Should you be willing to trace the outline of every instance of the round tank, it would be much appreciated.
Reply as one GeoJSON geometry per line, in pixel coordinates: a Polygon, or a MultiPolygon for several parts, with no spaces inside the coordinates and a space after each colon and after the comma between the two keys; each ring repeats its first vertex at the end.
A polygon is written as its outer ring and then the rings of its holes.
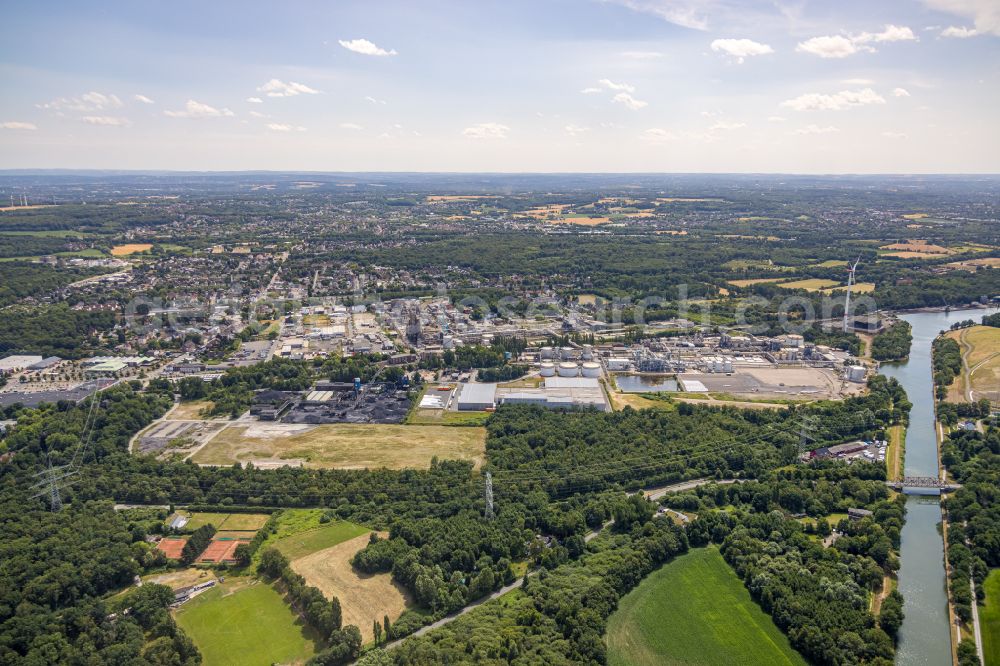
{"type": "Polygon", "coordinates": [[[561,347],[560,352],[561,358],[564,360],[568,360],[573,358],[573,354],[574,352],[573,348],[569,347],[561,347]]]}
{"type": "Polygon", "coordinates": [[[586,361],[590,361],[594,359],[593,349],[591,345],[584,345],[581,355],[582,360],[586,361]]]}
{"type": "Polygon", "coordinates": [[[576,377],[578,374],[578,367],[575,363],[569,362],[563,362],[558,365],[557,371],[559,376],[564,377],[576,377]]]}
{"type": "Polygon", "coordinates": [[[601,376],[601,367],[599,363],[591,362],[585,362],[582,366],[582,377],[596,378],[601,376]]]}
{"type": "Polygon", "coordinates": [[[541,347],[540,354],[541,359],[550,359],[554,357],[554,353],[553,348],[549,346],[541,347]]]}
{"type": "Polygon", "coordinates": [[[556,371],[554,363],[548,362],[542,362],[540,369],[540,375],[544,377],[549,377],[554,376],[556,371]]]}

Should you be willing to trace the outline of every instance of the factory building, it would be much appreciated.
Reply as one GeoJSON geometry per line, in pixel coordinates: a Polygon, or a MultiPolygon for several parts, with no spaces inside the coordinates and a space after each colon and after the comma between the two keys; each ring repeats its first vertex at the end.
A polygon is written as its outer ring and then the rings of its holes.
{"type": "Polygon", "coordinates": [[[462,385],[458,398],[458,409],[461,411],[482,411],[495,408],[496,402],[497,384],[493,383],[484,384],[470,383],[462,385]]]}

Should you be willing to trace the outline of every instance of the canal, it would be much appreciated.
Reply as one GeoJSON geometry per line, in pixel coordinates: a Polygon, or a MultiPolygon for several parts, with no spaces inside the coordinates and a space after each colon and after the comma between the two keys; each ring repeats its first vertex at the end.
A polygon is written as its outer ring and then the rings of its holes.
{"type": "MultiPolygon", "coordinates": [[[[931,665],[944,666],[951,663],[951,630],[948,619],[943,539],[940,530],[941,515],[938,496],[909,495],[907,499],[907,517],[901,536],[899,588],[904,597],[905,618],[900,631],[896,662],[901,666],[931,665]]],[[[913,328],[913,343],[908,361],[896,364],[882,364],[880,373],[897,379],[903,386],[913,406],[906,434],[904,467],[906,476],[938,476],[938,454],[935,424],[931,361],[931,343],[941,330],[947,329],[953,324],[970,318],[978,322],[983,315],[997,310],[979,310],[915,313],[901,315],[913,328]]]]}

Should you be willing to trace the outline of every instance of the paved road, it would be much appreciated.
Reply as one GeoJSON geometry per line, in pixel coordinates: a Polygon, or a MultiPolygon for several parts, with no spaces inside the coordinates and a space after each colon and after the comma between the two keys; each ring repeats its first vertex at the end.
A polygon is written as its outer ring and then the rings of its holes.
{"type": "Polygon", "coordinates": [[[972,614],[973,634],[979,659],[981,666],[985,666],[985,659],[983,649],[981,629],[979,620],[978,605],[976,602],[976,588],[974,578],[970,578],[970,582],[972,598],[972,614]]]}

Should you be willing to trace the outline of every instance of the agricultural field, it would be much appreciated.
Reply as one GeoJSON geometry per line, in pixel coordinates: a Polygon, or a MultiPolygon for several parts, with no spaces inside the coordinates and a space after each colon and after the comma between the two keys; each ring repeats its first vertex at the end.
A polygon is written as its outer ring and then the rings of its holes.
{"type": "Polygon", "coordinates": [[[835,280],[816,278],[812,278],[787,282],[781,282],[778,286],[784,289],[803,289],[810,292],[823,290],[841,286],[839,282],[835,280]]]}
{"type": "Polygon", "coordinates": [[[983,398],[994,400],[1000,399],[1000,328],[984,326],[971,327],[948,332],[947,336],[957,341],[963,353],[963,372],[950,387],[947,400],[955,402],[974,401],[983,398]]]}
{"type": "Polygon", "coordinates": [[[984,583],[986,597],[984,606],[979,610],[982,637],[983,641],[983,655],[986,666],[1000,666],[1000,569],[993,569],[984,583]]]}
{"type": "Polygon", "coordinates": [[[359,627],[364,642],[373,641],[372,621],[388,615],[391,621],[395,621],[411,602],[408,593],[392,580],[392,574],[359,575],[350,564],[351,558],[369,543],[368,530],[362,534],[337,544],[291,560],[291,568],[304,577],[307,583],[320,589],[329,598],[335,595],[341,602],[344,624],[354,624],[359,627]]]}
{"type": "Polygon", "coordinates": [[[127,256],[132,254],[146,252],[152,249],[153,245],[148,243],[131,243],[129,244],[117,245],[111,248],[111,254],[114,256],[127,256]]]}
{"type": "Polygon", "coordinates": [[[243,578],[227,578],[226,582],[204,592],[179,608],[175,613],[176,622],[195,643],[202,655],[204,666],[269,666],[276,663],[304,663],[317,649],[314,638],[293,613],[279,594],[269,585],[243,578]]]}
{"type": "Polygon", "coordinates": [[[272,424],[266,427],[252,426],[229,426],[192,457],[192,461],[200,464],[229,465],[235,462],[260,461],[270,462],[299,461],[314,467],[354,469],[371,468],[426,468],[433,457],[470,460],[478,466],[483,462],[485,447],[485,429],[480,427],[450,427],[445,425],[333,424],[310,426],[272,424]]]}
{"type": "Polygon", "coordinates": [[[184,529],[193,531],[206,524],[211,524],[218,530],[257,532],[269,518],[268,514],[220,513],[194,512],[190,515],[190,519],[184,529]]]}
{"type": "Polygon", "coordinates": [[[741,582],[714,547],[694,550],[663,566],[622,599],[616,612],[610,617],[607,631],[608,665],[619,666],[720,664],[737,665],[767,664],[803,665],[807,663],[790,645],[788,639],[753,601],[741,582]]]}
{"type": "Polygon", "coordinates": [[[726,283],[736,287],[742,288],[756,284],[772,283],[781,281],[788,278],[754,278],[752,279],[728,280],[726,283]]]}
{"type": "Polygon", "coordinates": [[[550,220],[551,224],[567,224],[585,226],[594,226],[607,223],[611,221],[609,217],[595,217],[573,216],[569,216],[550,220]]]}

